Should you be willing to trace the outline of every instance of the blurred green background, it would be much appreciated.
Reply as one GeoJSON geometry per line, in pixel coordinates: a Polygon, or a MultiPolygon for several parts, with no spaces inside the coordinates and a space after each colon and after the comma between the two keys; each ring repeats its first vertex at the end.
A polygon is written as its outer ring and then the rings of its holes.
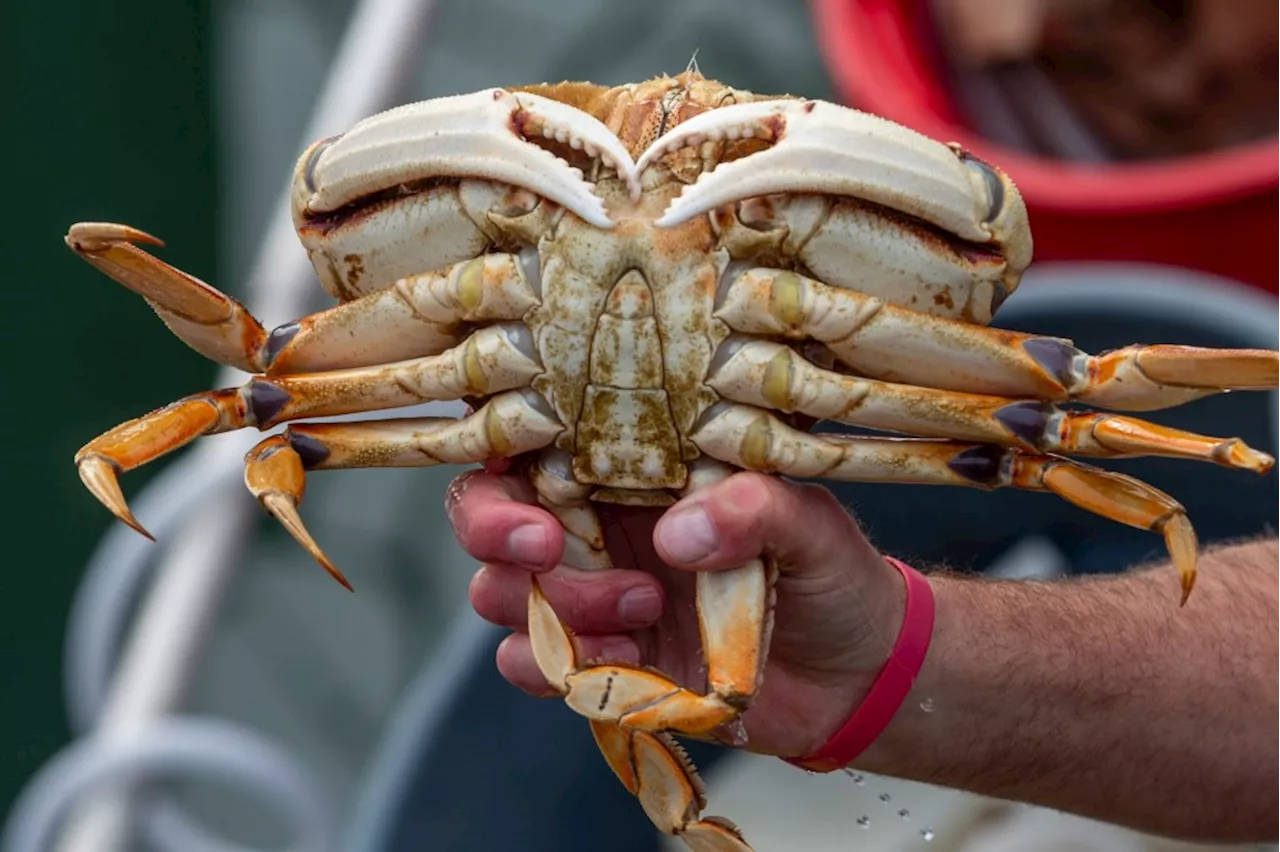
{"type": "MultiPolygon", "coordinates": [[[[61,690],[62,642],[70,600],[89,555],[112,518],[83,491],[71,458],[96,433],[200,387],[210,374],[209,364],[184,346],[174,346],[171,334],[134,296],[76,258],[61,242],[69,224],[83,220],[123,221],[154,231],[168,243],[164,258],[210,281],[219,280],[215,247],[218,188],[214,138],[211,20],[212,2],[137,0],[131,3],[7,4],[2,53],[13,63],[7,76],[7,197],[4,233],[8,300],[0,358],[11,367],[4,383],[3,445],[5,463],[4,534],[11,585],[0,599],[0,813],[7,813],[19,788],[69,737],[61,690]]],[[[163,461],[131,475],[125,489],[132,494],[165,465],[163,461]]]]}

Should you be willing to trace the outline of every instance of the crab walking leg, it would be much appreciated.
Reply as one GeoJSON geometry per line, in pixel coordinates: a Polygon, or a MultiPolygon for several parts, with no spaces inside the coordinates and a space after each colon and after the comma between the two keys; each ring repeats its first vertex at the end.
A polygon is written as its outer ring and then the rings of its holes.
{"type": "Polygon", "coordinates": [[[715,694],[702,695],[681,687],[664,675],[623,663],[616,664],[605,662],[598,664],[578,660],[570,634],[543,595],[535,578],[529,598],[529,632],[533,653],[540,670],[550,685],[562,694],[570,707],[589,719],[614,723],[651,732],[674,731],[695,736],[705,736],[737,717],[740,709],[715,694]]]}
{"type": "Polygon", "coordinates": [[[716,316],[740,333],[821,341],[856,372],[872,378],[949,390],[1060,401],[1075,400],[1119,410],[1144,411],[1168,408],[1228,390],[1265,390],[1280,387],[1280,353],[1270,350],[1224,350],[1172,345],[1131,346],[1094,357],[1074,347],[1069,340],[1001,330],[919,313],[852,290],[833,287],[793,272],[735,265],[726,270],[717,298],[716,316]]]}
{"type": "MultiPolygon", "coordinates": [[[[757,558],[735,568],[719,571],[699,571],[696,576],[696,600],[703,654],[706,664],[708,685],[714,694],[744,710],[759,690],[773,627],[773,611],[777,566],[772,560],[757,558]]],[[[691,462],[689,483],[680,496],[686,496],[731,476],[737,469],[706,457],[691,462]]]]}
{"type": "MultiPolygon", "coordinates": [[[[602,755],[624,786],[637,797],[649,818],[663,833],[679,835],[691,849],[707,852],[746,852],[750,850],[732,822],[719,818],[696,819],[706,804],[704,787],[691,761],[675,740],[665,734],[637,731],[612,721],[588,720],[602,755]]],[[[572,455],[550,447],[539,454],[530,475],[541,504],[557,517],[566,531],[564,564],[581,569],[598,570],[612,568],[597,510],[588,498],[595,487],[577,483],[572,476],[572,455]]],[[[571,636],[542,593],[535,577],[530,592],[531,635],[536,657],[556,673],[579,670],[578,653],[571,636]]]]}
{"type": "Polygon", "coordinates": [[[305,488],[305,471],[377,467],[422,467],[446,464],[468,464],[535,451],[550,444],[563,429],[550,407],[532,390],[501,393],[472,414],[460,419],[440,418],[411,418],[319,424],[296,424],[256,445],[246,456],[245,483],[254,496],[333,577],[350,590],[351,585],[326,556],[305,527],[298,512],[305,488]]]}
{"type": "Polygon", "coordinates": [[[534,578],[529,597],[529,630],[534,656],[547,681],[564,695],[570,707],[589,718],[598,747],[621,782],[639,801],[652,822],[664,833],[680,836],[694,852],[750,852],[750,848],[732,823],[718,818],[697,819],[706,804],[704,787],[687,755],[664,730],[684,728],[678,722],[693,723],[693,734],[707,734],[737,715],[734,709],[720,702],[724,709],[710,713],[698,704],[702,698],[680,688],[661,675],[635,668],[629,664],[594,663],[580,660],[571,636],[552,608],[534,578]],[[646,712],[658,706],[666,710],[656,714],[646,712]],[[637,712],[626,713],[625,707],[635,707],[637,712]]]}
{"type": "Polygon", "coordinates": [[[325,416],[399,407],[429,401],[458,399],[468,395],[483,396],[528,385],[542,369],[536,359],[531,334],[525,326],[515,323],[486,327],[475,332],[460,345],[439,355],[377,367],[270,378],[256,377],[242,387],[195,394],[112,429],[81,448],[74,458],[85,486],[118,518],[148,536],[129,510],[118,485],[117,475],[148,462],[199,437],[254,426],[261,429],[303,416],[325,416]]]}
{"type": "Polygon", "coordinates": [[[790,428],[769,412],[744,405],[722,403],[708,409],[690,439],[709,456],[748,469],[796,477],[857,481],[970,486],[987,490],[1004,487],[1051,492],[1088,511],[1127,525],[1161,533],[1181,579],[1183,604],[1194,585],[1198,547],[1195,534],[1182,506],[1168,495],[1131,477],[1081,464],[1061,456],[1033,453],[981,443],[909,438],[870,438],[836,435],[813,435],[790,428]]]}
{"type": "Polygon", "coordinates": [[[1105,457],[1153,455],[1201,460],[1264,474],[1275,464],[1272,456],[1256,451],[1237,438],[1224,439],[1204,436],[1120,415],[1067,411],[1042,400],[982,395],[888,383],[841,374],[815,366],[787,345],[737,336],[728,338],[717,352],[708,382],[724,399],[788,413],[798,412],[818,419],[930,437],[986,442],[1028,450],[1105,457]]]}
{"type": "Polygon", "coordinates": [[[438,355],[370,367],[253,379],[240,390],[249,400],[256,423],[261,428],[304,417],[328,416],[401,407],[429,401],[455,400],[470,396],[482,396],[527,386],[542,370],[530,330],[522,323],[506,323],[477,329],[460,344],[438,355]]]}
{"type": "Polygon", "coordinates": [[[129,226],[106,223],[80,223],[72,226],[65,241],[79,256],[127,288],[143,296],[172,332],[196,351],[218,363],[248,372],[273,374],[366,366],[434,354],[456,344],[463,333],[462,323],[520,319],[536,303],[537,257],[533,248],[519,254],[494,254],[458,263],[440,270],[406,277],[388,287],[268,332],[238,301],[137,247],[134,243],[164,245],[159,239],[129,226]]]}
{"type": "Polygon", "coordinates": [[[606,549],[603,530],[598,513],[589,498],[595,487],[578,483],[572,473],[573,455],[555,448],[548,448],[541,453],[530,471],[530,478],[538,497],[539,503],[557,518],[565,532],[565,549],[561,560],[565,565],[584,570],[606,569],[613,566],[606,549]]]}
{"type": "Polygon", "coordinates": [[[693,852],[752,852],[739,830],[730,820],[714,816],[698,819],[700,812],[706,807],[705,786],[683,748],[670,735],[633,730],[614,723],[593,720],[589,723],[598,746],[626,789],[638,798],[646,814],[661,832],[680,837],[693,852]]]}
{"type": "MultiPolygon", "coordinates": [[[[652,732],[672,730],[692,736],[705,736],[737,717],[757,691],[769,632],[773,571],[760,560],[754,561],[714,579],[698,581],[698,610],[712,692],[703,695],[682,687],[664,675],[625,664],[584,664],[577,660],[570,633],[549,605],[534,580],[529,599],[529,631],[535,659],[550,684],[565,695],[567,705],[588,718],[652,732]]],[[[728,474],[726,468],[704,464],[696,465],[687,490],[693,491],[728,474]]]]}

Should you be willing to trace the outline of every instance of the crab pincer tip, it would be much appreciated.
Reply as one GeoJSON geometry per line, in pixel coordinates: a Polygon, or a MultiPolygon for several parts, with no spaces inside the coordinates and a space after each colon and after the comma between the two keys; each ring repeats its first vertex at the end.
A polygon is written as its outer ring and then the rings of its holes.
{"type": "Polygon", "coordinates": [[[331,577],[341,585],[349,592],[354,593],[355,591],[354,587],[340,570],[326,560],[322,564],[331,577]]]}
{"type": "Polygon", "coordinates": [[[354,587],[344,575],[331,561],[315,541],[306,528],[298,512],[296,500],[290,495],[277,491],[262,494],[260,498],[263,505],[285,528],[293,537],[326,571],[331,577],[350,592],[355,592],[354,587]]]}
{"type": "Polygon", "coordinates": [[[1178,513],[1171,516],[1165,521],[1162,531],[1175,568],[1179,573],[1181,584],[1181,606],[1185,606],[1195,584],[1197,572],[1198,542],[1193,526],[1185,514],[1178,513]]]}
{"type": "Polygon", "coordinates": [[[115,466],[107,459],[99,455],[90,455],[77,460],[77,470],[84,485],[117,519],[148,539],[154,542],[156,538],[141,525],[128,506],[119,485],[115,466]]]}
{"type": "Polygon", "coordinates": [[[161,247],[165,245],[163,241],[153,235],[131,226],[113,223],[91,222],[80,222],[74,224],[69,228],[64,240],[69,247],[78,252],[88,252],[99,251],[121,243],[139,243],[161,247]]]}

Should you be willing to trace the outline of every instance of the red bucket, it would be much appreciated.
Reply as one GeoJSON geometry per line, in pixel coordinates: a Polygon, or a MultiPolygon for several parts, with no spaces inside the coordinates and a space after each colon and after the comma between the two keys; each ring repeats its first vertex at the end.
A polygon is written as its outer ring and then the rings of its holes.
{"type": "Polygon", "coordinates": [[[1155,263],[1195,269],[1246,282],[1275,295],[1278,274],[1270,253],[1280,225],[1277,209],[1280,181],[1280,142],[1273,138],[1213,153],[1141,163],[1079,164],[1049,159],[1006,148],[979,137],[962,122],[944,86],[931,44],[931,25],[926,5],[916,0],[811,0],[819,44],[838,92],[844,102],[903,124],[934,138],[957,142],[1005,170],[1019,187],[1029,207],[1037,261],[1080,260],[1155,263]]]}

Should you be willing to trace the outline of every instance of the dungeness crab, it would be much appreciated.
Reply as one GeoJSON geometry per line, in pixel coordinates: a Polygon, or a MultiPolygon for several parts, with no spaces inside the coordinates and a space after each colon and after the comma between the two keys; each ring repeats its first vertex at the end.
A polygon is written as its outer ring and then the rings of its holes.
{"type": "MultiPolygon", "coordinates": [[[[662,505],[740,469],[828,479],[1046,490],[1091,512],[1163,534],[1187,594],[1192,588],[1198,543],[1177,501],[1134,479],[1067,458],[1161,455],[1266,473],[1274,459],[1235,440],[1205,437],[1122,416],[1063,406],[1074,401],[1115,410],[1156,411],[1228,389],[1275,389],[1278,353],[1145,344],[1091,356],[1064,340],[987,327],[1031,261],[1032,243],[1023,200],[1003,172],[962,150],[853,109],[813,100],[755,95],[691,71],[615,88],[572,82],[488,90],[395,108],[310,147],[298,162],[293,182],[294,223],[323,286],[340,304],[269,332],[237,302],[137,247],[160,241],[128,226],[87,222],[71,227],[66,243],[81,257],[143,297],[181,340],[216,362],[256,374],[245,386],[195,394],[106,432],[76,454],[82,481],[118,518],[142,531],[122,497],[116,476],[206,434],[438,400],[467,400],[475,409],[466,417],[293,424],[247,453],[246,482],[253,494],[340,582],[347,583],[306,531],[298,512],[306,470],[474,463],[513,456],[568,533],[566,563],[608,569],[595,502],[662,505]],[[823,419],[898,435],[821,435],[808,430],[823,419]]],[[[699,816],[704,801],[700,780],[671,735],[705,736],[736,719],[757,692],[769,643],[774,567],[762,558],[729,572],[700,574],[697,591],[707,684],[680,685],[658,671],[583,659],[535,582],[529,602],[531,635],[540,669],[590,723],[609,763],[658,827],[698,850],[749,850],[731,822],[699,816]]]]}

